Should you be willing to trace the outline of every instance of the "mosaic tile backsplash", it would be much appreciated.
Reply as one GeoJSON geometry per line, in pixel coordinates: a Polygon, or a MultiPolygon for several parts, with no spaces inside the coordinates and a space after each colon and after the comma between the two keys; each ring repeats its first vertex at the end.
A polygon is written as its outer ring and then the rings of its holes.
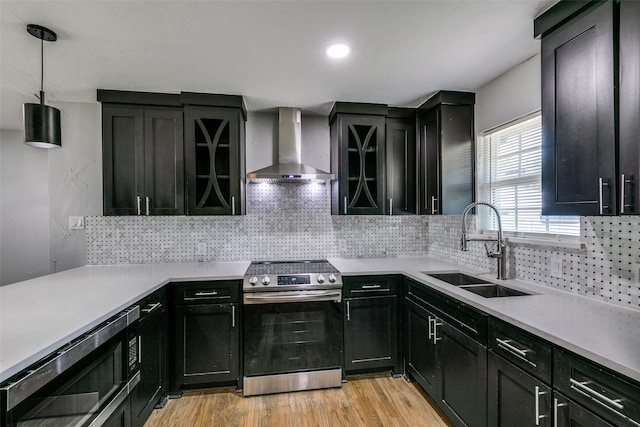
{"type": "MultiPolygon", "coordinates": [[[[114,217],[87,217],[87,264],[163,263],[168,262],[298,259],[312,259],[332,257],[360,257],[431,256],[454,261],[479,270],[496,272],[496,262],[486,257],[483,245],[477,242],[469,244],[469,252],[459,251],[461,216],[331,216],[330,211],[330,187],[322,184],[291,185],[287,184],[248,184],[247,189],[247,215],[232,217],[200,216],[114,217]],[[196,255],[197,243],[207,243],[206,255],[196,255]]],[[[510,276],[635,309],[640,309],[640,287],[634,274],[634,264],[640,262],[640,217],[582,217],[581,236],[587,247],[582,250],[509,243],[508,248],[508,271],[510,276]],[[562,278],[552,277],[549,267],[552,259],[563,263],[562,278]]],[[[470,230],[474,229],[474,218],[470,216],[470,230]]]]}

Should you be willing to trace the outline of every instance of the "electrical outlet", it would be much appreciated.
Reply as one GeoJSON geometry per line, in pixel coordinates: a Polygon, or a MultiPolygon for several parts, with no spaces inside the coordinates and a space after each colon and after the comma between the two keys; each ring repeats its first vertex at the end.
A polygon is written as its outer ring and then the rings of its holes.
{"type": "Polygon", "coordinates": [[[344,239],[339,239],[338,242],[339,249],[341,252],[345,252],[347,251],[347,247],[346,240],[344,239]]]}
{"type": "Polygon", "coordinates": [[[551,259],[550,264],[550,274],[552,277],[561,278],[563,277],[563,268],[564,260],[560,259],[551,259]]]}
{"type": "Polygon", "coordinates": [[[70,216],[69,219],[69,230],[79,230],[84,229],[84,217],[82,216],[70,216]]]}
{"type": "Polygon", "coordinates": [[[197,246],[197,255],[206,255],[207,251],[207,244],[205,243],[198,243],[197,246]]]}

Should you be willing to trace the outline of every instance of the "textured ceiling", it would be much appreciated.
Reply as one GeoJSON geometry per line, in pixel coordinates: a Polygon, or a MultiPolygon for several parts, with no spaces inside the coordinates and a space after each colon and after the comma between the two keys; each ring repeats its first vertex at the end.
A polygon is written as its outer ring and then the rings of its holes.
{"type": "Polygon", "coordinates": [[[7,129],[21,129],[21,105],[25,102],[37,102],[33,95],[39,90],[40,68],[40,42],[25,31],[28,23],[43,25],[58,33],[58,42],[45,44],[45,90],[48,102],[95,102],[96,88],[164,92],[193,91],[244,95],[249,111],[262,111],[278,106],[293,106],[326,115],[333,101],[378,102],[401,106],[416,106],[438,89],[475,90],[539,51],[539,41],[533,39],[532,20],[556,0],[390,1],[83,1],[0,1],[0,96],[0,127],[7,129]],[[324,46],[334,41],[344,41],[352,46],[352,54],[343,61],[329,60],[323,54],[324,46]]]}

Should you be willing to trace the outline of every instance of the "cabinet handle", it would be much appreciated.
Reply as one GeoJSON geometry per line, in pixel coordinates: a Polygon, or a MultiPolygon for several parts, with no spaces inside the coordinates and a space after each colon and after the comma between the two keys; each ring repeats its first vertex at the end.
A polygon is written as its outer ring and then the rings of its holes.
{"type": "Polygon", "coordinates": [[[433,332],[432,328],[433,324],[433,320],[432,316],[429,316],[428,319],[428,341],[431,341],[433,337],[433,332]]]}
{"type": "Polygon", "coordinates": [[[393,215],[393,200],[391,197],[389,200],[389,215],[393,215]]]}
{"type": "Polygon", "coordinates": [[[142,362],[142,336],[140,335],[138,335],[138,363],[141,364],[142,362]]]}
{"type": "Polygon", "coordinates": [[[625,188],[627,184],[631,184],[632,180],[631,179],[627,179],[625,178],[625,174],[621,174],[621,183],[620,181],[621,192],[620,199],[621,197],[620,208],[620,214],[624,214],[625,212],[625,207],[629,207],[633,205],[630,204],[625,204],[625,199],[626,197],[625,192],[625,188]]]}
{"type": "Polygon", "coordinates": [[[510,353],[515,356],[525,361],[535,368],[538,366],[527,358],[527,354],[530,350],[519,349],[511,344],[512,340],[503,340],[496,337],[496,341],[499,347],[510,353]]]}
{"type": "Polygon", "coordinates": [[[235,305],[232,305],[232,328],[235,328],[236,324],[236,309],[235,305]]]}
{"type": "Polygon", "coordinates": [[[604,182],[603,178],[599,178],[599,214],[603,216],[604,210],[604,209],[608,209],[610,207],[608,205],[604,205],[603,202],[603,188],[604,186],[608,186],[608,183],[604,182]]]}
{"type": "Polygon", "coordinates": [[[343,211],[346,216],[347,213],[347,196],[344,196],[344,207],[343,211]]]}
{"type": "Polygon", "coordinates": [[[437,344],[437,341],[442,340],[442,338],[437,336],[437,328],[438,326],[442,326],[442,322],[438,322],[437,318],[434,317],[433,322],[433,332],[434,344],[437,344]]]}
{"type": "Polygon", "coordinates": [[[598,403],[610,409],[610,405],[619,410],[623,410],[624,406],[619,402],[622,402],[622,399],[611,399],[596,391],[586,385],[590,383],[588,381],[580,382],[570,378],[571,388],[592,399],[598,403]]]}
{"type": "Polygon", "coordinates": [[[539,398],[542,395],[546,394],[546,392],[541,392],[539,386],[535,386],[535,425],[538,426],[540,425],[540,419],[547,417],[544,415],[540,415],[539,398]]]}
{"type": "Polygon", "coordinates": [[[146,216],[149,216],[150,212],[150,199],[148,196],[144,199],[146,199],[146,216]]]}
{"type": "Polygon", "coordinates": [[[162,306],[160,302],[157,303],[152,304],[146,308],[142,309],[141,308],[141,312],[146,313],[144,314],[149,314],[153,311],[162,306]]]}
{"type": "Polygon", "coordinates": [[[231,207],[232,213],[231,211],[232,216],[234,216],[236,215],[235,206],[235,196],[232,196],[231,199],[231,207]]]}
{"type": "Polygon", "coordinates": [[[350,301],[346,301],[346,309],[347,321],[350,321],[350,301]]]}
{"type": "Polygon", "coordinates": [[[218,292],[216,291],[203,291],[199,292],[197,292],[196,291],[195,296],[201,297],[199,296],[213,296],[218,295],[218,292]]]}
{"type": "Polygon", "coordinates": [[[559,403],[558,398],[554,398],[554,406],[553,410],[554,416],[553,427],[558,427],[558,409],[562,407],[568,406],[568,404],[564,403],[559,403]]]}
{"type": "Polygon", "coordinates": [[[438,213],[437,212],[435,206],[436,199],[437,201],[438,199],[434,197],[436,196],[432,196],[431,199],[431,208],[432,214],[438,213]]]}
{"type": "Polygon", "coordinates": [[[141,203],[141,198],[138,194],[138,196],[136,196],[137,200],[137,215],[140,216],[142,212],[141,203]]]}
{"type": "Polygon", "coordinates": [[[369,285],[370,284],[366,284],[361,286],[361,289],[377,289],[381,288],[381,285],[377,284],[373,284],[369,285]]]}

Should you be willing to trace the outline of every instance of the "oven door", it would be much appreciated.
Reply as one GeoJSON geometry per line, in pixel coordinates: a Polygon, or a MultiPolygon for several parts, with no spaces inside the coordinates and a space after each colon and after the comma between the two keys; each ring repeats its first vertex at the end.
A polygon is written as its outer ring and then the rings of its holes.
{"type": "Polygon", "coordinates": [[[343,341],[341,289],[336,290],[245,293],[244,298],[244,373],[246,377],[304,372],[318,370],[341,369],[343,352],[343,341]]]}

